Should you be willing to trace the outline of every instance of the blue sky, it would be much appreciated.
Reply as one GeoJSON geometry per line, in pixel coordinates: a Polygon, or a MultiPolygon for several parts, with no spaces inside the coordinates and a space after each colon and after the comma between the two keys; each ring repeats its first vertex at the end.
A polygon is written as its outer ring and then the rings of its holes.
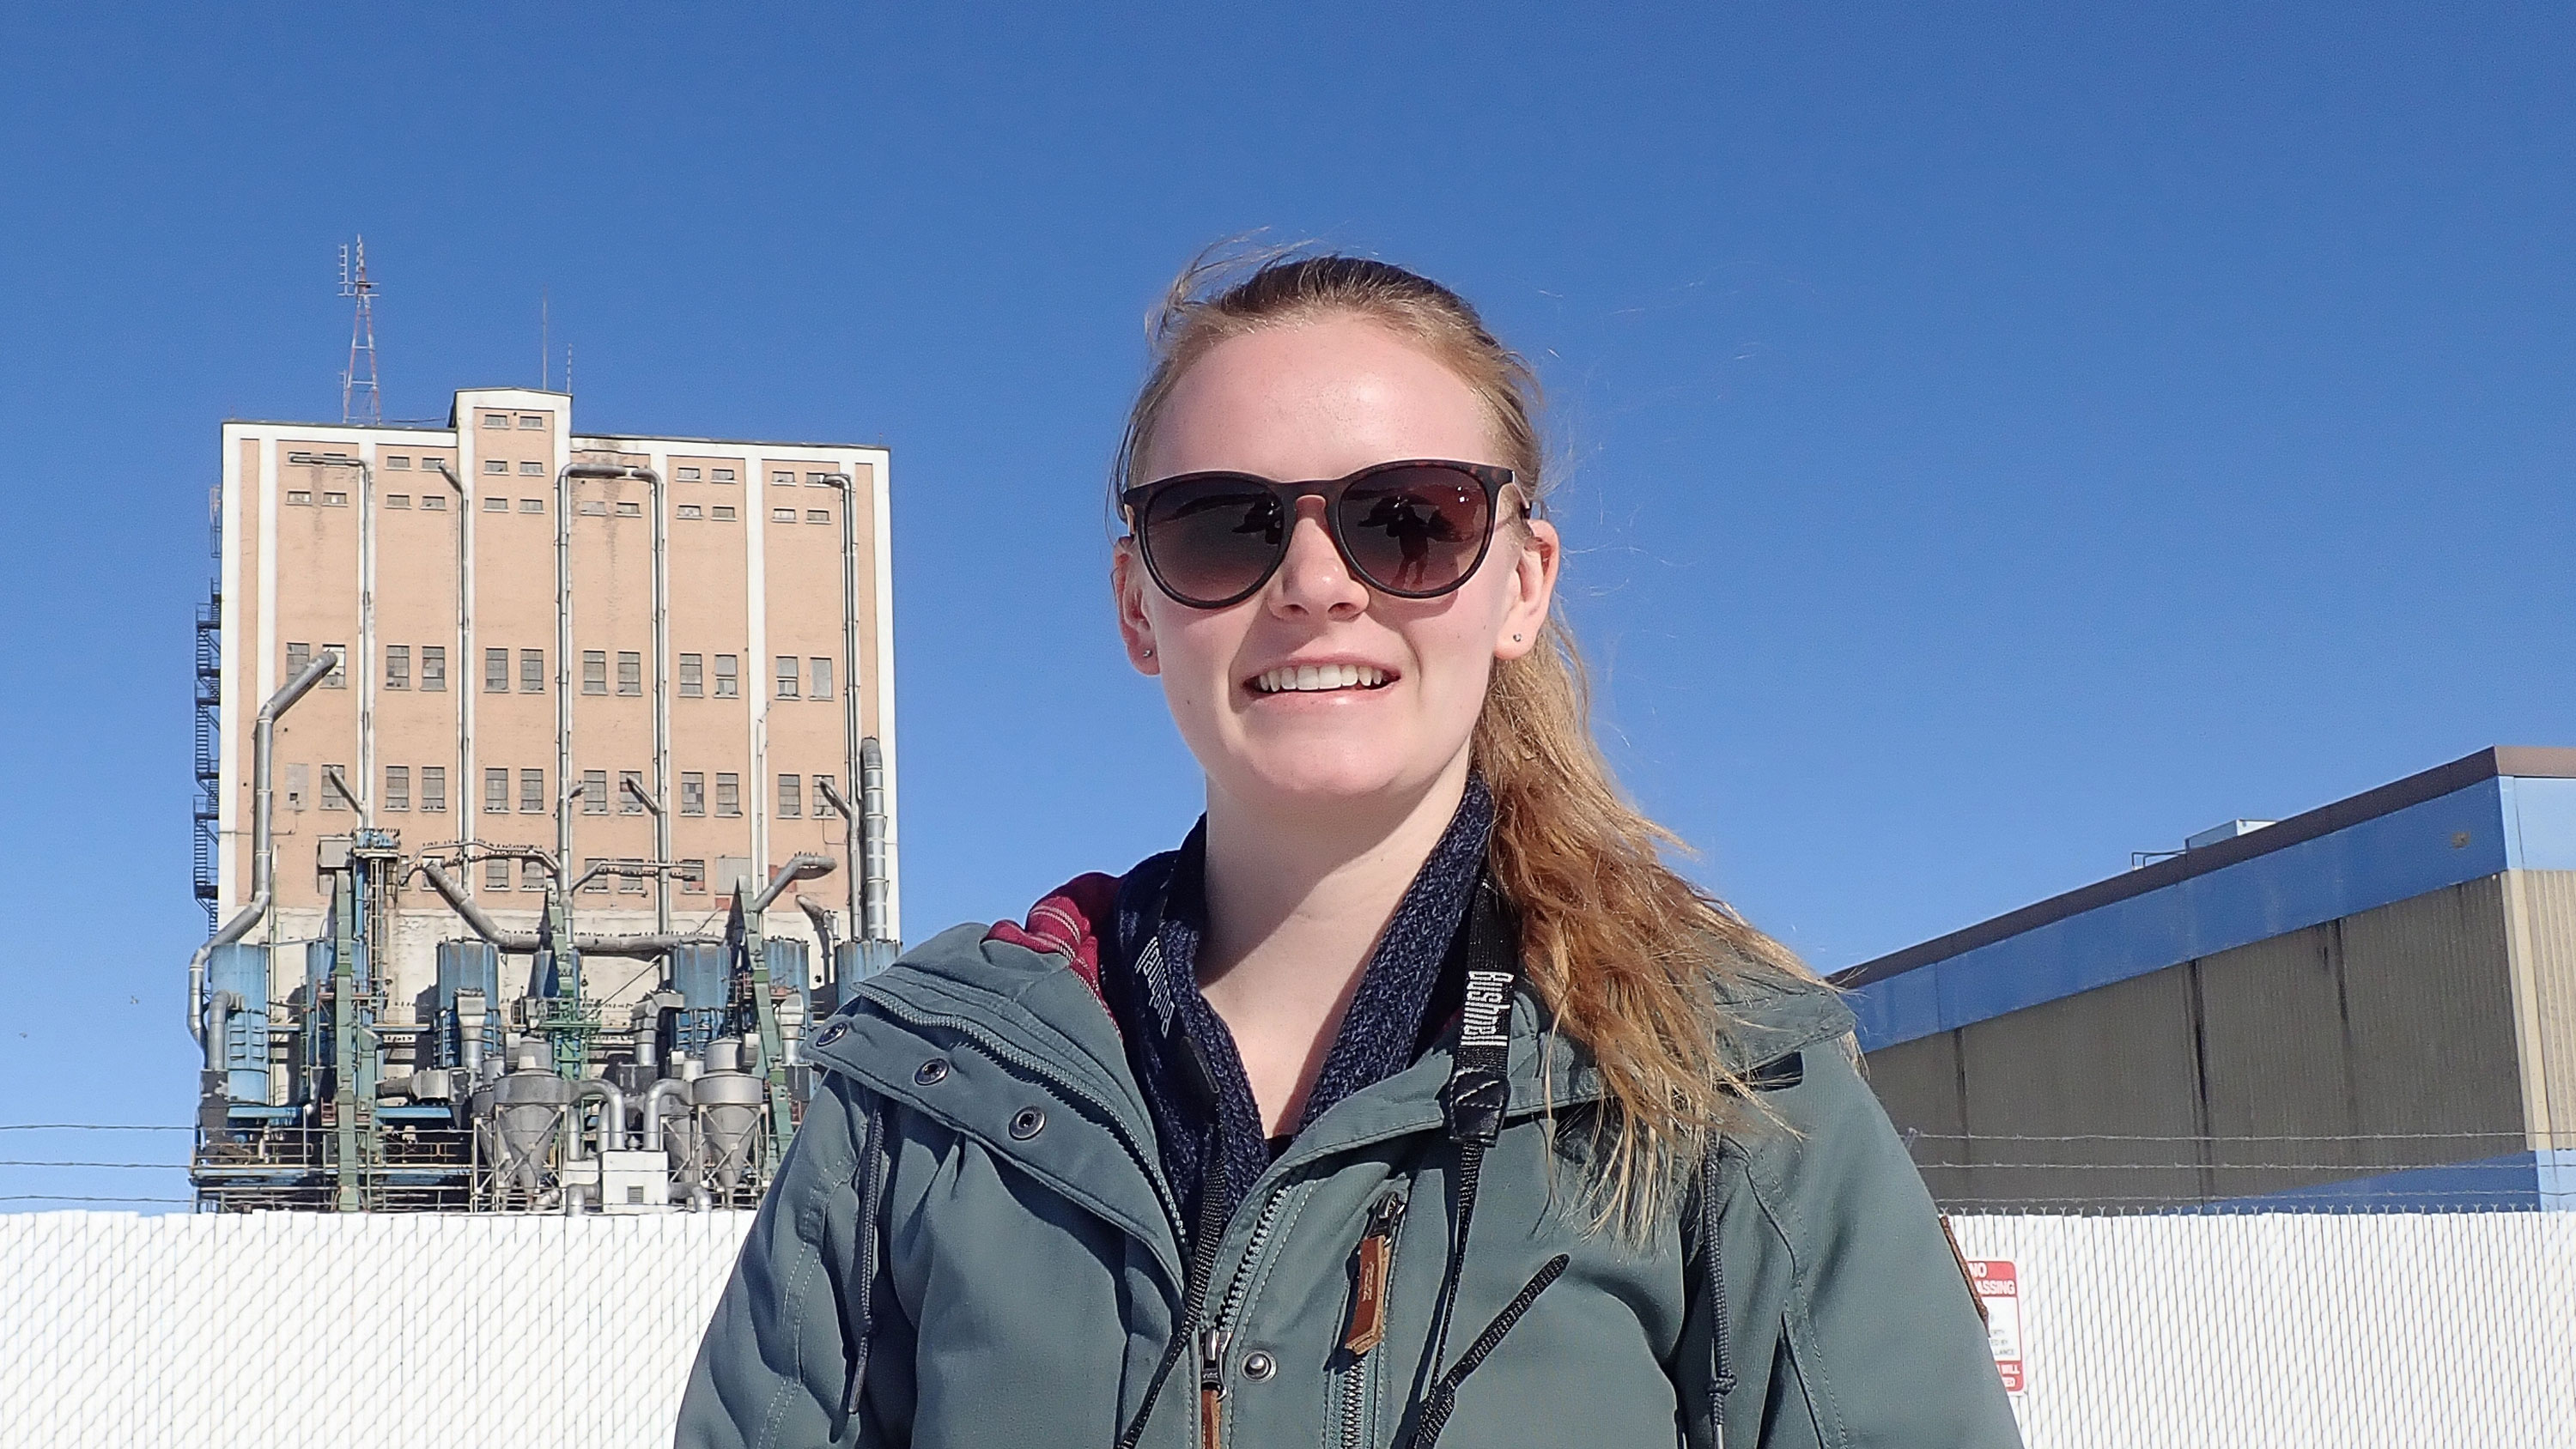
{"type": "MultiPolygon", "coordinates": [[[[2576,744],[2569,462],[2576,435],[2576,19],[2559,7],[2225,6],[1127,7],[1095,17],[1006,6],[14,6],[0,23],[0,429],[11,463],[6,693],[0,699],[0,1122],[182,1123],[195,1085],[177,999],[204,916],[188,894],[189,646],[224,417],[334,418],[349,316],[335,293],[337,245],[368,237],[388,416],[442,415],[454,386],[535,382],[542,293],[587,427],[891,445],[907,926],[1014,913],[1055,881],[1164,848],[1193,816],[1198,784],[1151,688],[1119,663],[1105,600],[1102,482],[1160,285],[1202,243],[1256,227],[1388,257],[1449,280],[1538,362],[1552,396],[1571,613],[1602,675],[1601,728],[1630,788],[1702,852],[1688,867],[1823,968],[1838,968],[2110,873],[2219,819],[2285,815],[2496,743],[2576,744]]],[[[183,1137],[0,1134],[0,1156],[178,1160],[183,1137]]],[[[176,1193],[177,1174],[0,1167],[0,1192],[176,1193]]]]}

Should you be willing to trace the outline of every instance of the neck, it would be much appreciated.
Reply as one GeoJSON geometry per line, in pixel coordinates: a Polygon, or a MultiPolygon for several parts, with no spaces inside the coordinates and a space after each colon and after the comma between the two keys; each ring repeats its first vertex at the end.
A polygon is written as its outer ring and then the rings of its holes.
{"type": "Polygon", "coordinates": [[[1197,975],[1202,989],[1235,1038],[1269,1131],[1294,1122],[1380,936],[1461,803],[1468,772],[1464,757],[1422,789],[1399,798],[1286,817],[1228,796],[1209,783],[1205,876],[1208,931],[1198,950],[1197,975]]]}

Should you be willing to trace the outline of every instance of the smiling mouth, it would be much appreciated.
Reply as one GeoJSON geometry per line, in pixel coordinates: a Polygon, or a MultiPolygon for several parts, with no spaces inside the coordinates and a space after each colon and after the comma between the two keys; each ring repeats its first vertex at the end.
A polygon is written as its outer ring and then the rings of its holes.
{"type": "Polygon", "coordinates": [[[1353,689],[1371,690],[1383,687],[1392,677],[1388,672],[1371,666],[1347,664],[1285,666],[1266,671],[1253,679],[1249,686],[1254,693],[1264,695],[1292,692],[1322,692],[1353,689]]]}

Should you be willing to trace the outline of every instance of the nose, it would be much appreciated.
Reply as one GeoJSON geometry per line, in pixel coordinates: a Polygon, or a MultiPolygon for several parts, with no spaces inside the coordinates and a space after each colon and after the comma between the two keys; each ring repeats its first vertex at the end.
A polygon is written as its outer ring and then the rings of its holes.
{"type": "Polygon", "coordinates": [[[1299,499],[1287,549],[1269,594],[1272,613],[1291,618],[1320,616],[1346,620],[1364,611],[1368,604],[1367,586],[1352,575],[1334,545],[1325,525],[1323,499],[1310,497],[1299,499]]]}

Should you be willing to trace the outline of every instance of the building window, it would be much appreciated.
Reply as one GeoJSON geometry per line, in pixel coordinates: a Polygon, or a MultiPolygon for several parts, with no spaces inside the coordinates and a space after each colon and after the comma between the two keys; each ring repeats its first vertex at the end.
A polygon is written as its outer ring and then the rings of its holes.
{"type": "Polygon", "coordinates": [[[518,468],[518,475],[532,477],[545,477],[545,469],[543,463],[538,461],[520,461],[518,468]]]}
{"type": "Polygon", "coordinates": [[[703,692],[703,655],[695,653],[684,653],[678,656],[678,693],[684,697],[700,697],[703,692]]]}
{"type": "Polygon", "coordinates": [[[640,503],[632,501],[620,501],[615,503],[615,515],[621,517],[641,517],[640,503]]]}
{"type": "Polygon", "coordinates": [[[519,889],[542,892],[548,889],[547,873],[542,863],[534,859],[522,858],[519,863],[519,889]]]}
{"type": "Polygon", "coordinates": [[[642,775],[640,771],[625,770],[619,772],[619,785],[618,790],[619,814],[641,814],[645,812],[642,775]]]}
{"type": "Polygon", "coordinates": [[[737,817],[741,815],[739,788],[739,775],[732,773],[719,772],[716,777],[716,814],[721,817],[737,817]]]}
{"type": "Polygon", "coordinates": [[[736,481],[735,469],[718,467],[711,470],[711,481],[718,484],[729,484],[736,481]]]}
{"type": "Polygon", "coordinates": [[[545,656],[543,649],[522,649],[519,657],[520,691],[533,694],[544,693],[546,688],[545,656]]]}
{"type": "Polygon", "coordinates": [[[325,644],[324,649],[331,655],[332,661],[331,667],[323,682],[324,687],[337,689],[346,687],[347,648],[345,644],[325,644]]]}
{"type": "Polygon", "coordinates": [[[544,500],[537,498],[524,498],[519,501],[519,512],[523,514],[542,514],[546,511],[544,500]]]}
{"type": "Polygon", "coordinates": [[[519,415],[517,422],[520,430],[542,430],[545,426],[546,418],[542,415],[519,415]]]}
{"type": "MultiPolygon", "coordinates": [[[[619,878],[618,890],[622,894],[642,895],[646,893],[648,883],[647,878],[641,875],[626,875],[619,878]]],[[[621,863],[633,865],[642,863],[630,860],[621,863]]]]}
{"type": "Polygon", "coordinates": [[[618,672],[617,691],[620,696],[641,696],[641,656],[639,651],[619,651],[617,663],[618,672]]]}
{"type": "Polygon", "coordinates": [[[483,419],[483,427],[487,429],[507,429],[511,426],[510,415],[501,413],[487,413],[483,419]]]}
{"type": "Polygon", "coordinates": [[[738,682],[738,656],[718,653],[715,657],[715,676],[714,695],[720,698],[736,697],[739,693],[738,682]]]}
{"type": "Polygon", "coordinates": [[[519,807],[522,813],[539,814],[549,813],[545,784],[545,772],[541,769],[523,769],[520,773],[519,807]]]}
{"type": "Polygon", "coordinates": [[[444,692],[446,652],[443,646],[423,646],[421,650],[420,667],[420,689],[427,692],[444,692]]]}
{"type": "Polygon", "coordinates": [[[712,510],[712,521],[736,521],[738,516],[735,507],[728,505],[715,505],[712,510]]]}
{"type": "Polygon", "coordinates": [[[829,802],[832,793],[836,791],[837,783],[835,776],[828,774],[820,774],[813,777],[814,783],[814,812],[819,818],[830,807],[829,802]]]}
{"type": "Polygon", "coordinates": [[[808,486],[827,486],[832,475],[824,472],[808,472],[805,476],[805,480],[808,486]]]}
{"type": "Polygon", "coordinates": [[[707,888],[705,862],[702,858],[682,859],[681,887],[683,894],[704,894],[707,888]]]}
{"type": "Polygon", "coordinates": [[[776,673],[774,697],[780,699],[794,699],[799,697],[799,662],[796,656],[777,656],[775,661],[776,673]]]}
{"type": "Polygon", "coordinates": [[[348,503],[348,494],[344,491],[325,491],[322,495],[322,505],[328,507],[345,507],[348,503]]]}
{"type": "Polygon", "coordinates": [[[285,502],[291,506],[310,506],[313,500],[312,493],[308,490],[288,490],[285,495],[285,502]]]}
{"type": "Polygon", "coordinates": [[[609,792],[605,770],[586,770],[583,775],[582,788],[582,812],[587,815],[603,815],[609,812],[609,792]]]}
{"type": "Polygon", "coordinates": [[[385,687],[390,690],[406,690],[410,689],[411,651],[408,645],[388,645],[386,651],[386,668],[385,687]]]}
{"type": "Polygon", "coordinates": [[[484,775],[484,795],[483,808],[485,813],[497,815],[509,813],[510,772],[505,768],[486,768],[484,775]]]}
{"type": "Polygon", "coordinates": [[[819,699],[830,699],[833,694],[833,660],[826,656],[816,656],[809,659],[812,697],[819,699]]]}
{"type": "Polygon", "coordinates": [[[485,474],[508,474],[508,465],[505,460],[485,460],[482,470],[485,474]]]}
{"type": "Polygon", "coordinates": [[[306,803],[310,793],[310,768],[308,764],[292,763],[286,767],[286,803],[289,810],[299,812],[307,808],[306,803]]]}
{"type": "Polygon", "coordinates": [[[583,874],[589,878],[582,888],[585,893],[604,893],[608,888],[606,875],[591,874],[606,863],[603,857],[586,858],[583,864],[583,874]]]}
{"type": "Polygon", "coordinates": [[[444,813],[446,809],[445,772],[443,767],[422,767],[420,771],[420,810],[425,813],[444,813]]]}
{"type": "Polygon", "coordinates": [[[285,674],[290,681],[300,676],[311,664],[311,645],[305,642],[289,642],[285,647],[285,674]]]}
{"type": "Polygon", "coordinates": [[[382,808],[390,812],[408,812],[410,808],[410,772],[407,766],[386,766],[385,773],[382,808]]]}
{"type": "Polygon", "coordinates": [[[388,509],[407,510],[411,507],[410,495],[404,494],[392,494],[387,496],[386,502],[388,509]]]}
{"type": "Polygon", "coordinates": [[[602,500],[583,500],[578,503],[578,513],[585,516],[606,516],[608,511],[606,502],[602,500]]]}
{"type": "Polygon", "coordinates": [[[510,889],[511,862],[500,857],[484,861],[484,888],[493,891],[506,891],[510,889]]]}
{"type": "Polygon", "coordinates": [[[389,470],[408,470],[411,465],[409,456],[403,455],[388,455],[385,460],[385,467],[389,470]]]}
{"type": "Polygon", "coordinates": [[[793,486],[795,482],[795,476],[793,472],[787,471],[774,471],[770,476],[771,483],[775,486],[793,486]]]}
{"type": "Polygon", "coordinates": [[[809,524],[829,524],[832,520],[830,511],[821,509],[808,509],[805,515],[805,521],[809,524]]]}
{"type": "Polygon", "coordinates": [[[607,657],[605,651],[590,650],[583,652],[582,661],[583,678],[582,693],[586,695],[605,695],[607,691],[607,657]]]}
{"type": "Polygon", "coordinates": [[[345,767],[337,764],[324,764],[322,768],[323,782],[321,801],[324,809],[336,811],[346,808],[345,767]]]}
{"type": "Polygon", "coordinates": [[[801,814],[801,778],[794,774],[780,774],[777,778],[777,813],[782,818],[798,818],[801,814]]]}
{"type": "Polygon", "coordinates": [[[425,511],[446,511],[446,499],[444,495],[434,494],[425,494],[420,496],[420,508],[425,511]]]}
{"type": "Polygon", "coordinates": [[[677,481],[699,481],[701,477],[701,471],[698,467],[690,466],[681,466],[676,469],[675,477],[677,481]]]}
{"type": "Polygon", "coordinates": [[[487,693],[508,693],[510,686],[509,678],[510,660],[509,651],[504,648],[486,648],[485,653],[485,688],[487,693]]]}
{"type": "Polygon", "coordinates": [[[509,500],[503,497],[493,497],[487,496],[482,501],[483,511],[495,513],[507,513],[509,509],[509,500]]]}
{"type": "Polygon", "coordinates": [[[677,505],[676,512],[678,518],[684,520],[696,520],[702,518],[702,511],[699,505],[689,504],[677,505]]]}
{"type": "Polygon", "coordinates": [[[792,524],[797,521],[797,511],[793,508],[774,508],[771,514],[772,522],[777,523],[792,524]]]}
{"type": "Polygon", "coordinates": [[[701,772],[683,772],[680,777],[681,794],[680,813],[685,816],[703,816],[706,812],[705,789],[705,775],[701,772]]]}

